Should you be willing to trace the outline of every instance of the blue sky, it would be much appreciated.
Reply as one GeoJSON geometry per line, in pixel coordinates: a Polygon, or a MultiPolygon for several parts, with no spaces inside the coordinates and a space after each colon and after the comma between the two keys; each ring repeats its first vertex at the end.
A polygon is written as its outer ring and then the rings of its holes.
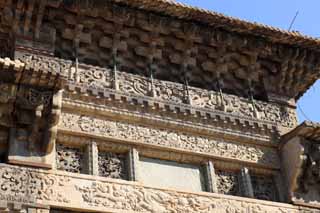
{"type": "MultiPolygon", "coordinates": [[[[263,23],[284,29],[288,29],[292,20],[294,17],[297,11],[300,11],[292,28],[292,29],[313,37],[320,37],[320,27],[319,23],[320,17],[320,0],[226,0],[222,1],[216,0],[176,0],[179,2],[204,8],[249,21],[263,23]]],[[[318,80],[298,102],[297,113],[298,111],[298,117],[300,122],[306,119],[314,121],[320,122],[320,80],[318,80]]]]}

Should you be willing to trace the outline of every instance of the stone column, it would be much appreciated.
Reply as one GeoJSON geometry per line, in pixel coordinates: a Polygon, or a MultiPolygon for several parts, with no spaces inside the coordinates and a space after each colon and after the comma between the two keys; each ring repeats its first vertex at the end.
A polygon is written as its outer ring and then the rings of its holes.
{"type": "Polygon", "coordinates": [[[127,165],[128,177],[130,181],[138,181],[139,179],[139,170],[138,166],[139,162],[139,155],[138,151],[134,148],[131,148],[129,152],[127,158],[127,165]]]}
{"type": "Polygon", "coordinates": [[[251,179],[248,168],[243,168],[240,173],[239,178],[239,184],[241,195],[246,197],[253,198],[254,198],[254,196],[252,184],[251,179]]]}
{"type": "Polygon", "coordinates": [[[212,161],[208,161],[203,167],[204,167],[204,176],[206,189],[208,192],[217,193],[218,193],[216,180],[215,173],[214,165],[212,161]]]}
{"type": "Polygon", "coordinates": [[[83,165],[85,174],[97,175],[99,174],[98,165],[98,148],[96,142],[92,142],[86,146],[85,155],[85,165],[83,165]]]}

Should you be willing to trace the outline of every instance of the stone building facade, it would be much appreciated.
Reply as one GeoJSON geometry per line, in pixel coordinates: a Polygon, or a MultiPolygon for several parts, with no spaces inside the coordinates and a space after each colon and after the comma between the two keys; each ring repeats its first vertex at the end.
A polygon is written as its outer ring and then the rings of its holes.
{"type": "Polygon", "coordinates": [[[121,212],[186,213],[191,212],[262,213],[320,212],[320,124],[308,122],[298,125],[296,114],[296,101],[320,77],[320,41],[303,35],[228,17],[212,12],[180,4],[170,0],[114,0],[104,1],[58,0],[0,0],[0,162],[0,212],[70,213],[75,212],[121,212]]]}

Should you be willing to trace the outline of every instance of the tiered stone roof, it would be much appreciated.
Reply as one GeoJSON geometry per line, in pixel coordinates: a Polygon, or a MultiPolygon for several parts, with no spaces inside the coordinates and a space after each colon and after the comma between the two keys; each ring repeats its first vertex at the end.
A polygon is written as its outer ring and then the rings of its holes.
{"type": "MultiPolygon", "coordinates": [[[[265,38],[272,42],[274,42],[316,50],[320,50],[320,39],[319,39],[304,35],[296,31],[289,31],[259,23],[246,21],[219,13],[197,7],[191,6],[172,0],[110,0],[111,2],[120,3],[132,7],[174,17],[181,19],[193,21],[217,28],[218,27],[233,32],[257,36],[265,38]]],[[[94,3],[95,1],[92,2],[95,4],[101,4],[106,3],[103,1],[97,1],[99,3],[94,3]]]]}

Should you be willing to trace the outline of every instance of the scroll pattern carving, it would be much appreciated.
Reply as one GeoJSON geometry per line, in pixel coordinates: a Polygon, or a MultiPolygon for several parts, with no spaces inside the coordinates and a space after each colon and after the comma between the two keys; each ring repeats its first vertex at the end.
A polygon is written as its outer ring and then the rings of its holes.
{"type": "Polygon", "coordinates": [[[67,177],[63,175],[59,172],[55,173],[37,169],[31,169],[6,166],[2,164],[0,168],[0,201],[21,202],[35,204],[50,205],[54,204],[55,208],[68,209],[75,208],[99,212],[114,211],[171,213],[184,212],[219,212],[234,213],[238,212],[271,213],[298,213],[303,212],[307,213],[316,212],[315,210],[301,207],[297,208],[291,205],[273,203],[271,204],[259,202],[258,200],[246,199],[224,196],[217,196],[216,194],[206,193],[197,194],[158,189],[148,187],[144,187],[139,184],[115,180],[113,181],[97,179],[93,177],[87,178],[72,173],[67,177]],[[70,195],[72,195],[72,199],[68,199],[70,195]]]}
{"type": "MultiPolygon", "coordinates": [[[[214,91],[210,91],[198,88],[190,87],[190,97],[192,101],[192,106],[198,108],[205,108],[208,110],[212,110],[223,111],[234,115],[247,117],[250,118],[256,118],[256,113],[253,111],[256,110],[259,115],[259,119],[272,122],[275,122],[287,127],[293,127],[297,125],[297,120],[294,109],[284,109],[278,105],[260,101],[255,101],[255,109],[249,99],[243,98],[233,95],[224,94],[223,101],[221,101],[220,95],[214,91]]],[[[39,67],[52,68],[69,76],[69,81],[82,84],[85,87],[106,89],[104,88],[112,89],[113,78],[110,70],[108,69],[83,65],[79,66],[78,73],[71,67],[72,63],[69,61],[42,56],[29,56],[27,55],[21,58],[22,61],[38,65],[39,67]]],[[[129,95],[148,96],[150,93],[150,79],[141,76],[120,72],[118,73],[119,91],[129,95]]],[[[175,83],[164,81],[154,80],[154,88],[157,100],[166,101],[172,103],[183,103],[185,99],[184,89],[182,84],[175,83]]]]}
{"type": "Polygon", "coordinates": [[[238,195],[238,197],[240,193],[239,190],[238,178],[236,173],[217,170],[216,172],[217,186],[218,192],[222,194],[231,195],[238,195]]]}
{"type": "Polygon", "coordinates": [[[69,172],[77,173],[81,173],[82,168],[81,167],[81,159],[83,159],[83,154],[79,148],[71,147],[66,146],[62,144],[57,144],[56,149],[56,163],[57,169],[62,170],[69,172]]]}
{"type": "Polygon", "coordinates": [[[239,201],[223,198],[215,198],[207,196],[201,196],[190,194],[186,194],[169,191],[163,191],[135,186],[124,186],[107,183],[103,183],[95,182],[90,185],[77,187],[76,188],[82,195],[83,201],[89,205],[95,207],[101,207],[131,211],[136,212],[156,212],[158,213],[193,212],[205,213],[210,212],[224,212],[228,213],[243,212],[254,212],[258,213],[269,212],[277,213],[294,212],[299,212],[295,210],[269,206],[264,206],[243,201],[239,201]]]}
{"type": "Polygon", "coordinates": [[[272,177],[259,176],[255,175],[251,175],[251,179],[255,198],[265,200],[273,201],[277,201],[277,194],[276,189],[274,184],[275,184],[272,177]]]}
{"type": "Polygon", "coordinates": [[[80,72],[79,75],[79,82],[87,85],[92,88],[110,88],[111,86],[111,82],[107,81],[107,79],[111,79],[110,72],[105,73],[104,71],[105,70],[92,68],[93,69],[89,69],[85,71],[87,72],[80,72]]]}
{"type": "Polygon", "coordinates": [[[65,186],[69,181],[69,179],[63,176],[47,175],[18,168],[0,168],[0,200],[10,199],[10,200],[18,202],[29,202],[26,199],[30,201],[40,200],[47,201],[53,201],[65,203],[71,202],[59,188],[65,186]]]}
{"type": "Polygon", "coordinates": [[[107,152],[99,152],[98,160],[99,168],[99,175],[102,176],[111,178],[122,179],[127,179],[126,174],[125,161],[125,157],[124,155],[107,152]]]}
{"type": "Polygon", "coordinates": [[[64,113],[62,117],[62,121],[60,125],[60,128],[70,131],[89,132],[87,133],[120,139],[124,139],[146,144],[156,145],[186,150],[196,152],[204,153],[247,161],[256,162],[269,165],[277,165],[279,161],[276,151],[271,148],[255,146],[256,145],[249,145],[233,143],[225,141],[219,141],[200,136],[195,136],[184,133],[161,129],[152,128],[113,121],[99,119],[97,118],[72,114],[64,113]]]}
{"type": "Polygon", "coordinates": [[[39,70],[51,72],[58,72],[61,74],[66,74],[69,72],[72,65],[72,62],[70,61],[60,59],[58,60],[54,60],[53,58],[44,56],[32,55],[26,54],[24,54],[20,56],[19,60],[20,60],[25,63],[32,67],[37,67],[39,70]]]}

